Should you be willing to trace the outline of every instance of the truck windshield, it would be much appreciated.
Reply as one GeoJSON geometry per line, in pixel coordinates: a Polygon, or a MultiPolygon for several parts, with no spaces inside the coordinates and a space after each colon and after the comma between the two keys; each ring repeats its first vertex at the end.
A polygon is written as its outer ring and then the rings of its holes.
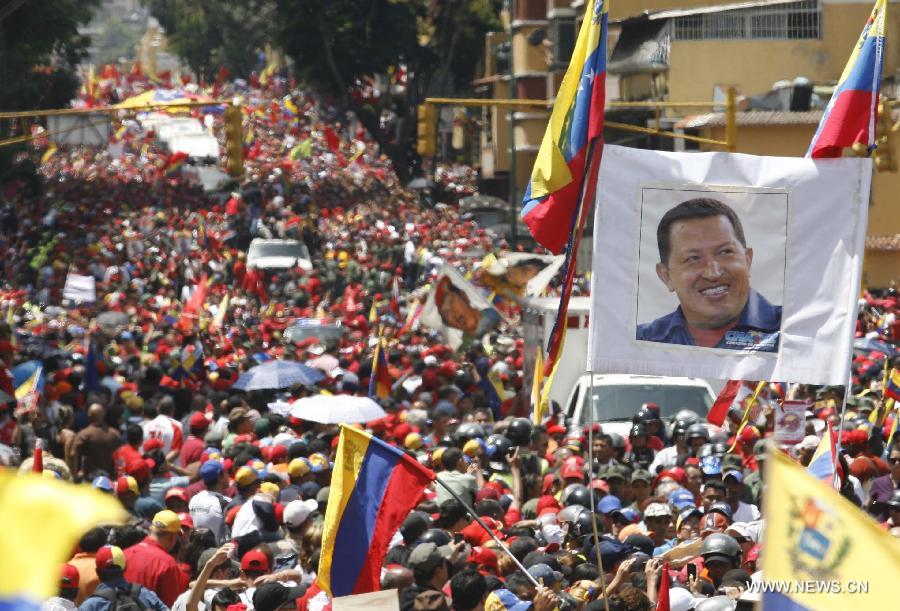
{"type": "Polygon", "coordinates": [[[585,404],[581,412],[582,423],[587,422],[586,416],[593,412],[593,421],[630,420],[639,410],[642,404],[652,402],[660,406],[660,413],[663,418],[670,417],[683,409],[692,410],[704,418],[712,404],[712,398],[704,387],[692,386],[638,385],[605,385],[593,387],[593,410],[589,409],[587,393],[585,397],[585,404]]]}

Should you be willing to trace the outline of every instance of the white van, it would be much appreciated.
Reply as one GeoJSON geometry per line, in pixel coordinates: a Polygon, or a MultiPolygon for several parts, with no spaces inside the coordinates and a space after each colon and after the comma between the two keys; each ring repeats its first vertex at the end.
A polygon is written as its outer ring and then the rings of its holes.
{"type": "Polygon", "coordinates": [[[580,427],[589,422],[597,422],[602,424],[604,432],[614,432],[626,437],[630,429],[633,417],[644,403],[652,402],[659,406],[661,418],[668,423],[677,412],[686,409],[696,412],[700,417],[701,421],[705,421],[709,409],[717,398],[710,385],[704,379],[623,374],[593,374],[593,387],[590,373],[583,373],[572,388],[565,406],[565,413],[572,424],[580,427]],[[589,398],[593,390],[593,409],[589,398]]]}

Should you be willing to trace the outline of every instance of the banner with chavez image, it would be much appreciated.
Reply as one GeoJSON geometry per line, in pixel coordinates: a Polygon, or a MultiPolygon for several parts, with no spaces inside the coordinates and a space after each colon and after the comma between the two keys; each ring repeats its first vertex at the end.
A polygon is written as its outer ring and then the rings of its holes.
{"type": "Polygon", "coordinates": [[[728,153],[673,153],[606,146],[599,177],[594,229],[588,368],[598,373],[627,373],[844,385],[848,378],[863,255],[872,160],[857,158],[823,159],[763,157],[728,153]]]}

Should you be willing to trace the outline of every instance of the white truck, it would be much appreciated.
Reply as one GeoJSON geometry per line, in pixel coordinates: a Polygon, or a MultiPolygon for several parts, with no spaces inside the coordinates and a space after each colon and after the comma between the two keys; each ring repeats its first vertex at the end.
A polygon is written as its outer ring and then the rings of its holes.
{"type": "MultiPolygon", "coordinates": [[[[587,372],[586,359],[589,336],[588,328],[590,304],[590,297],[572,297],[569,307],[567,333],[560,363],[550,388],[550,400],[558,403],[563,412],[573,425],[582,425],[588,422],[602,422],[606,431],[627,435],[632,416],[638,411],[643,403],[652,402],[660,406],[662,419],[667,422],[681,409],[691,409],[703,419],[717,396],[708,381],[702,379],[623,374],[593,374],[587,372]]],[[[537,347],[546,348],[557,313],[559,298],[539,298],[528,301],[521,309],[525,344],[523,359],[525,380],[532,380],[537,347]]]]}
{"type": "MultiPolygon", "coordinates": [[[[568,327],[560,363],[552,382],[549,398],[564,407],[570,391],[581,374],[586,371],[586,359],[588,343],[588,318],[590,307],[590,297],[571,297],[568,312],[568,327]]],[[[540,345],[545,352],[556,316],[559,302],[557,298],[536,298],[528,300],[522,307],[523,338],[525,342],[523,355],[525,380],[532,380],[537,349],[540,345]]]]}

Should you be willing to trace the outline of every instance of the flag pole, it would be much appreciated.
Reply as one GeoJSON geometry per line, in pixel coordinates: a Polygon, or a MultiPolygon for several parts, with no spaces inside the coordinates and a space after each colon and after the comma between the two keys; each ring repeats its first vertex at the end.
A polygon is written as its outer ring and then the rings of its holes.
{"type": "Polygon", "coordinates": [[[510,551],[487,525],[483,521],[469,504],[464,501],[461,497],[439,478],[435,477],[435,481],[440,485],[456,500],[462,505],[478,524],[509,557],[513,562],[536,587],[542,587],[542,584],[537,581],[525,568],[521,563],[510,551]]]}
{"type": "Polygon", "coordinates": [[[593,537],[596,553],[596,558],[600,582],[603,594],[604,611],[610,611],[608,597],[606,591],[607,587],[601,552],[600,554],[599,534],[596,517],[596,507],[595,492],[593,486],[591,485],[594,478],[593,448],[594,400],[594,373],[592,369],[589,373],[590,379],[588,408],[590,411],[588,415],[588,462],[590,471],[589,482],[588,486],[591,506],[592,530],[593,537]]]}

